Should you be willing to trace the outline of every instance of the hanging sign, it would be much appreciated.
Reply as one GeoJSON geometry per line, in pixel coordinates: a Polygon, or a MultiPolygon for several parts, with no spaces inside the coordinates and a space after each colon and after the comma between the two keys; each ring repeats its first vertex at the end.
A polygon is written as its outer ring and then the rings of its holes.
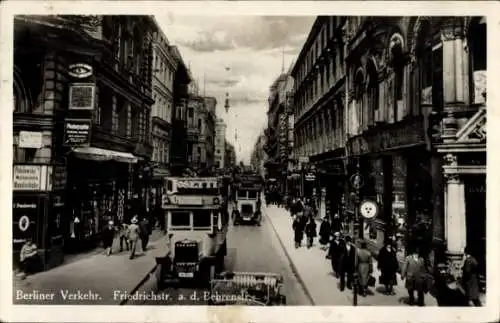
{"type": "Polygon", "coordinates": [[[34,165],[13,165],[13,191],[37,190],[35,191],[46,189],[46,166],[34,165]]]}
{"type": "Polygon", "coordinates": [[[44,147],[43,146],[43,137],[42,132],[24,131],[24,130],[19,132],[19,140],[18,144],[19,148],[31,148],[35,149],[44,147]]]}
{"type": "Polygon", "coordinates": [[[373,218],[377,216],[379,211],[378,205],[376,202],[369,200],[365,200],[361,202],[360,207],[360,212],[363,217],[367,219],[369,219],[373,218]]]}
{"type": "Polygon", "coordinates": [[[69,65],[68,70],[68,74],[72,77],[81,79],[86,78],[91,76],[93,72],[92,66],[88,64],[80,63],[75,64],[69,65]]]}
{"type": "Polygon", "coordinates": [[[353,188],[356,189],[360,189],[362,186],[363,188],[364,182],[363,178],[359,173],[355,173],[357,174],[352,175],[350,179],[350,182],[353,188]]]}
{"type": "Polygon", "coordinates": [[[64,126],[64,146],[88,146],[90,142],[92,122],[88,119],[66,119],[64,126]]]}

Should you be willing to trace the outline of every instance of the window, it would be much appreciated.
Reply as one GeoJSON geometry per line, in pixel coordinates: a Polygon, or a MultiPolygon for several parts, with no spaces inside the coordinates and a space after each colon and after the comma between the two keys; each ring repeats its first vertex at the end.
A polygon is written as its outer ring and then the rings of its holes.
{"type": "Polygon", "coordinates": [[[198,130],[201,131],[202,127],[202,120],[200,119],[198,119],[198,130]]]}
{"type": "Polygon", "coordinates": [[[170,221],[172,226],[181,227],[187,227],[191,226],[190,212],[174,211],[172,211],[171,214],[171,221],[170,221]]]}
{"type": "Polygon", "coordinates": [[[194,109],[192,108],[188,108],[188,116],[189,118],[193,118],[194,114],[194,109]]]}
{"type": "Polygon", "coordinates": [[[248,198],[251,199],[257,199],[257,192],[255,191],[248,191],[248,198]]]}
{"type": "Polygon", "coordinates": [[[372,61],[368,66],[368,90],[367,88],[368,94],[368,99],[369,119],[368,124],[371,125],[376,121],[379,121],[379,90],[378,77],[376,69],[372,61]]]}
{"type": "Polygon", "coordinates": [[[212,224],[212,215],[210,210],[196,210],[194,211],[193,212],[193,227],[194,229],[199,228],[205,228],[203,229],[211,228],[212,224]]]}
{"type": "Polygon", "coordinates": [[[123,97],[119,96],[117,96],[117,102],[118,124],[118,133],[120,136],[127,137],[127,133],[128,113],[128,103],[123,97]]]}

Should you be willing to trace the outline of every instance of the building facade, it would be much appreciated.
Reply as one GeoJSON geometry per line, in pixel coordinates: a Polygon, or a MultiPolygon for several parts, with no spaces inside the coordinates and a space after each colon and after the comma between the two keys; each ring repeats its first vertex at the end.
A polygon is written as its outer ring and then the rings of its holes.
{"type": "Polygon", "coordinates": [[[227,170],[233,170],[236,165],[237,165],[235,148],[232,144],[227,141],[225,143],[225,159],[224,163],[227,170]]]}
{"type": "Polygon", "coordinates": [[[152,67],[153,71],[152,84],[152,88],[153,98],[155,102],[152,108],[152,136],[153,152],[152,156],[153,176],[153,182],[151,207],[153,207],[160,204],[161,194],[157,194],[161,189],[163,182],[162,178],[169,175],[170,147],[172,124],[172,114],[174,106],[174,78],[177,67],[177,61],[171,49],[168,39],[156,22],[156,29],[153,35],[153,62],[152,67]]]}
{"type": "Polygon", "coordinates": [[[294,158],[295,162],[293,174],[301,195],[306,196],[311,196],[315,195],[326,202],[324,209],[330,209],[331,214],[341,212],[345,186],[344,158],[345,154],[345,131],[344,127],[345,119],[346,93],[345,82],[345,49],[342,29],[346,22],[346,17],[327,17],[321,16],[316,19],[301,51],[291,72],[295,82],[294,87],[294,158]]]}
{"type": "Polygon", "coordinates": [[[264,148],[266,141],[266,137],[263,131],[258,137],[255,143],[251,156],[250,165],[252,166],[253,170],[257,172],[262,178],[266,178],[265,162],[267,158],[264,148]]]}
{"type": "Polygon", "coordinates": [[[405,257],[408,248],[423,247],[434,264],[446,262],[450,271],[458,277],[464,248],[467,244],[479,262],[481,281],[485,278],[485,243],[486,103],[486,22],[480,17],[409,17],[318,17],[292,70],[295,81],[295,150],[297,160],[310,163],[320,187],[325,187],[327,202],[348,220],[352,220],[360,201],[367,199],[377,202],[380,212],[373,220],[361,221],[356,233],[376,252],[388,236],[397,236],[399,258],[405,257]],[[355,186],[354,177],[362,185],[355,186]],[[328,183],[336,183],[334,187],[328,187],[328,183]]]}
{"type": "Polygon", "coordinates": [[[171,51],[177,62],[177,67],[174,78],[173,93],[175,109],[172,116],[172,127],[170,147],[170,173],[175,176],[179,176],[183,174],[184,170],[189,166],[188,161],[188,115],[189,87],[193,78],[182,57],[176,46],[171,46],[171,51]]]}
{"type": "Polygon", "coordinates": [[[217,100],[213,97],[204,97],[204,114],[203,118],[204,122],[204,147],[206,158],[206,164],[204,165],[211,174],[215,165],[215,146],[216,126],[216,122],[217,118],[216,113],[217,100]]]}
{"type": "Polygon", "coordinates": [[[124,221],[124,206],[135,196],[148,202],[149,163],[152,151],[149,120],[153,102],[151,90],[152,32],[154,23],[150,16],[16,16],[14,43],[14,108],[13,185],[14,263],[17,263],[19,251],[26,238],[31,237],[40,248],[44,270],[60,264],[65,250],[74,251],[98,240],[100,230],[110,217],[124,221]],[[48,40],[46,34],[54,35],[48,40]]]}
{"type": "Polygon", "coordinates": [[[227,126],[222,118],[218,118],[216,121],[215,138],[214,164],[215,169],[224,169],[225,165],[224,163],[225,159],[225,150],[226,132],[227,126]]]}
{"type": "Polygon", "coordinates": [[[287,85],[292,88],[293,84],[289,73],[283,73],[274,81],[270,88],[270,94],[268,100],[269,107],[267,112],[268,124],[265,134],[267,139],[265,148],[268,159],[266,162],[267,174],[268,178],[272,178],[276,179],[282,193],[285,193],[289,150],[288,136],[289,112],[287,97],[287,85]]]}

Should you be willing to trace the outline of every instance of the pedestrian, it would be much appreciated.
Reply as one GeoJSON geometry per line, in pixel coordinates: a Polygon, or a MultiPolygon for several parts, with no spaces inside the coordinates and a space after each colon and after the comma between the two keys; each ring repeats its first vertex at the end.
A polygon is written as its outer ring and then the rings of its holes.
{"type": "Polygon", "coordinates": [[[303,239],[303,233],[304,235],[303,226],[302,215],[299,213],[295,215],[293,222],[292,227],[294,231],[294,236],[295,248],[299,248],[303,239]]]}
{"type": "Polygon", "coordinates": [[[151,232],[148,219],[145,216],[140,223],[139,225],[140,229],[140,233],[141,245],[143,252],[146,251],[149,240],[149,235],[150,237],[151,232]]]}
{"type": "Polygon", "coordinates": [[[478,263],[476,259],[471,255],[469,247],[466,246],[464,252],[464,263],[462,269],[462,286],[465,292],[467,299],[473,303],[476,307],[482,306],[481,302],[479,299],[479,294],[478,271],[478,263]]]}
{"type": "Polygon", "coordinates": [[[128,236],[130,247],[130,259],[134,258],[138,240],[139,239],[141,235],[140,228],[138,224],[138,220],[136,216],[134,216],[131,221],[131,223],[128,227],[128,236]]]}
{"type": "Polygon", "coordinates": [[[111,220],[109,220],[102,230],[101,235],[103,246],[104,250],[105,249],[107,257],[108,256],[110,256],[112,252],[112,246],[114,238],[115,232],[114,222],[111,220]]]}
{"type": "Polygon", "coordinates": [[[366,296],[368,290],[369,280],[373,271],[373,262],[372,257],[370,252],[367,248],[367,244],[366,241],[362,241],[358,250],[357,255],[357,267],[358,281],[359,291],[358,291],[361,296],[366,296]]]}
{"type": "Polygon", "coordinates": [[[417,292],[417,302],[418,306],[424,306],[424,295],[426,291],[426,280],[427,270],[424,259],[419,253],[417,248],[411,250],[410,255],[407,256],[402,270],[401,277],[403,279],[405,279],[405,287],[408,291],[409,297],[409,304],[414,306],[415,298],[415,292],[417,292]]]}
{"type": "Polygon", "coordinates": [[[36,244],[33,241],[31,237],[29,237],[21,249],[20,254],[20,263],[22,272],[21,276],[23,280],[28,274],[35,272],[38,252],[36,244]]]}
{"type": "Polygon", "coordinates": [[[341,219],[338,212],[335,212],[331,222],[332,231],[335,232],[342,232],[342,224],[341,219]]]}
{"type": "Polygon", "coordinates": [[[322,250],[326,250],[328,247],[328,243],[330,242],[331,232],[331,227],[329,217],[328,215],[324,217],[320,226],[319,233],[319,241],[322,250]]]}
{"type": "Polygon", "coordinates": [[[316,228],[316,223],[313,217],[310,217],[306,226],[305,231],[306,229],[307,243],[307,247],[308,249],[312,247],[314,239],[317,235],[316,228]]]}
{"type": "Polygon", "coordinates": [[[381,273],[379,280],[379,283],[384,285],[386,294],[394,295],[393,285],[397,285],[397,279],[396,274],[399,268],[399,263],[397,259],[396,252],[393,245],[392,240],[386,240],[384,245],[379,251],[377,259],[378,266],[377,266],[381,273]]]}
{"type": "Polygon", "coordinates": [[[330,243],[329,252],[328,250],[327,258],[331,259],[331,264],[333,272],[336,278],[339,278],[341,273],[340,271],[341,265],[341,260],[343,259],[344,253],[346,249],[346,244],[341,238],[339,232],[334,232],[334,239],[330,243]]]}
{"type": "Polygon", "coordinates": [[[342,252],[341,257],[339,260],[340,284],[340,289],[342,292],[347,285],[347,289],[352,289],[353,277],[354,272],[356,268],[355,269],[356,253],[355,247],[352,243],[352,240],[350,236],[345,236],[345,245],[342,252]],[[345,282],[347,277],[347,283],[345,282]]]}
{"type": "Polygon", "coordinates": [[[128,224],[124,222],[126,221],[121,221],[118,226],[119,233],[118,234],[119,238],[120,250],[121,253],[123,250],[123,244],[125,244],[126,250],[129,251],[128,232],[128,224]]]}

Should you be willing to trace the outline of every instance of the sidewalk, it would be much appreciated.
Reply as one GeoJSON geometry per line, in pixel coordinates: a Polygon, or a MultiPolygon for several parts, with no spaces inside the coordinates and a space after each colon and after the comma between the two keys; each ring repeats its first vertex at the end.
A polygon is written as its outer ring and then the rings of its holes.
{"type": "Polygon", "coordinates": [[[155,255],[166,254],[167,250],[167,239],[162,232],[155,230],[151,236],[147,251],[143,253],[139,245],[137,249],[136,258],[130,260],[128,251],[118,252],[119,244],[116,238],[113,247],[115,253],[108,257],[103,252],[92,254],[85,258],[65,264],[44,272],[29,276],[23,281],[14,276],[13,291],[13,304],[41,304],[45,305],[64,304],[72,304],[89,305],[93,304],[106,305],[117,305],[122,302],[125,295],[133,291],[156,266],[155,255]],[[47,294],[49,299],[42,299],[41,294],[47,294]]]}
{"type": "MultiPolygon", "coordinates": [[[[265,210],[266,215],[273,227],[289,259],[293,270],[311,298],[314,305],[325,306],[351,306],[353,297],[352,290],[346,289],[342,292],[338,288],[339,280],[333,276],[330,260],[326,259],[325,251],[320,249],[316,238],[315,243],[311,249],[305,248],[305,239],[302,247],[297,249],[294,245],[292,225],[292,220],[289,214],[285,209],[274,206],[268,206],[265,210]]],[[[408,295],[403,283],[398,274],[398,285],[393,287],[396,295],[385,295],[383,286],[378,285],[378,281],[380,273],[377,269],[376,261],[374,259],[374,271],[373,275],[377,283],[375,287],[370,287],[371,293],[365,297],[358,296],[358,305],[367,306],[371,305],[384,306],[407,306],[408,295]]],[[[437,300],[429,294],[426,294],[425,299],[426,306],[437,306],[437,300]]],[[[318,231],[320,221],[318,219],[318,231]]]]}

